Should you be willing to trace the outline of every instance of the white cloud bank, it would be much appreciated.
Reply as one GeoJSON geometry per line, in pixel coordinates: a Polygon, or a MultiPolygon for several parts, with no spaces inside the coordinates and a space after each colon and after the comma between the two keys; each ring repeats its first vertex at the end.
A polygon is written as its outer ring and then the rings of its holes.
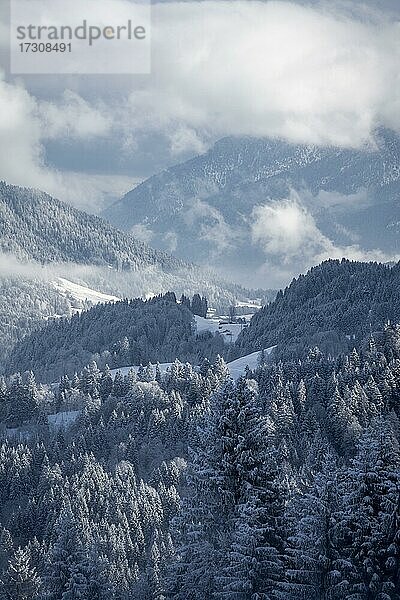
{"type": "Polygon", "coordinates": [[[107,135],[110,131],[112,124],[108,111],[102,106],[92,106],[75,93],[66,91],[59,103],[40,102],[19,83],[15,84],[8,83],[0,73],[0,138],[3,150],[0,157],[0,178],[12,184],[41,189],[61,199],[95,213],[111,200],[115,200],[134,187],[139,181],[133,177],[114,175],[102,175],[61,171],[46,166],[43,144],[45,140],[62,138],[88,140],[107,135]]]}
{"type": "Polygon", "coordinates": [[[65,90],[61,100],[57,104],[53,102],[41,102],[38,108],[40,117],[43,124],[43,136],[50,139],[54,138],[85,139],[94,137],[110,135],[113,122],[109,109],[104,106],[92,106],[75,92],[69,90],[65,90]]]}
{"type": "MultiPolygon", "coordinates": [[[[297,277],[299,273],[306,273],[308,269],[328,259],[340,259],[345,258],[359,261],[396,262],[400,260],[400,253],[387,254],[378,249],[365,250],[355,241],[348,245],[337,245],[320,231],[314,218],[307,205],[308,198],[303,199],[297,192],[293,191],[288,199],[254,207],[250,223],[251,231],[251,238],[254,245],[262,249],[265,257],[265,262],[257,271],[256,280],[268,282],[269,286],[277,288],[284,287],[293,277],[297,277]]],[[[349,240],[353,237],[350,232],[341,232],[348,234],[349,240]]],[[[251,280],[243,280],[249,285],[251,280]]]]}
{"type": "Polygon", "coordinates": [[[253,211],[252,238],[254,242],[260,244],[263,250],[267,256],[275,255],[280,257],[286,263],[296,260],[303,260],[318,255],[330,244],[329,240],[320,232],[312,216],[299,202],[294,193],[292,198],[270,204],[255,207],[253,211]]]}
{"type": "Polygon", "coordinates": [[[126,78],[125,100],[88,101],[85,97],[85,80],[80,78],[80,94],[66,90],[62,97],[47,102],[39,101],[20,85],[0,80],[0,137],[4,149],[0,161],[0,177],[12,183],[40,188],[72,203],[92,209],[99,193],[98,205],[102,204],[112,184],[116,192],[123,184],[119,178],[109,178],[105,192],[94,177],[58,172],[47,166],[43,148],[47,139],[68,139],[92,141],[91,151],[96,152],[96,138],[119,140],[121,150],[134,152],[136,133],[162,133],[169,139],[171,156],[177,157],[188,151],[201,152],[210,139],[231,134],[285,137],[291,141],[356,147],[369,139],[375,127],[381,125],[400,130],[400,24],[371,15],[363,22],[340,10],[304,6],[289,2],[217,1],[209,2],[177,2],[153,5],[153,73],[142,88],[132,92],[132,79],[126,78]]]}
{"type": "Polygon", "coordinates": [[[294,141],[345,146],[357,146],[366,140],[378,124],[400,129],[400,24],[370,17],[365,23],[350,17],[345,13],[336,13],[333,6],[328,9],[306,7],[288,2],[218,1],[209,2],[170,3],[153,7],[154,77],[149,87],[143,92],[133,92],[130,99],[133,112],[137,117],[144,112],[160,126],[178,122],[199,130],[205,129],[218,135],[231,134],[246,134],[258,136],[282,136],[294,141]]]}
{"type": "Polygon", "coordinates": [[[400,260],[400,255],[395,253],[391,255],[385,253],[378,249],[365,250],[356,244],[344,246],[337,246],[326,236],[319,229],[313,217],[301,200],[300,196],[293,190],[291,196],[287,199],[255,207],[252,214],[251,233],[253,243],[262,248],[266,258],[266,262],[263,271],[267,272],[269,268],[272,274],[278,263],[282,265],[285,273],[291,273],[291,277],[299,272],[305,272],[308,268],[330,258],[347,258],[353,260],[387,262],[400,260]]]}

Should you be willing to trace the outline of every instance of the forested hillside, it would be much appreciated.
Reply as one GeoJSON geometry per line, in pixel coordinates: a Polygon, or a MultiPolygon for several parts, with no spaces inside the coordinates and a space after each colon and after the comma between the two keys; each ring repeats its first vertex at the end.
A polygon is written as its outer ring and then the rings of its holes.
{"type": "Polygon", "coordinates": [[[343,259],[342,261],[330,260],[312,269],[305,275],[301,275],[285,290],[279,292],[275,300],[257,313],[238,339],[234,353],[239,355],[278,344],[277,355],[287,358],[294,357],[306,353],[309,348],[316,345],[326,352],[336,354],[359,345],[370,330],[381,330],[387,321],[400,322],[400,264],[392,266],[374,263],[353,262],[343,259]]]}
{"type": "Polygon", "coordinates": [[[204,358],[215,359],[218,353],[224,353],[225,345],[221,335],[212,336],[208,331],[196,336],[193,314],[185,305],[178,304],[173,293],[145,301],[138,299],[98,305],[69,319],[59,319],[50,321],[41,329],[24,338],[14,349],[6,366],[7,372],[32,370],[41,381],[55,381],[65,374],[72,375],[94,359],[103,368],[107,363],[111,368],[159,362],[171,362],[177,358],[197,364],[204,358]]]}
{"type": "MultiPolygon", "coordinates": [[[[14,344],[35,329],[40,328],[48,317],[71,315],[72,300],[53,286],[60,277],[101,292],[122,298],[148,297],[173,291],[180,297],[182,293],[206,295],[214,307],[224,311],[238,300],[246,300],[255,296],[240,286],[222,281],[213,273],[184,262],[164,253],[152,249],[129,234],[119,231],[101,219],[77,210],[41,192],[0,183],[0,289],[2,293],[0,333],[0,372],[3,371],[14,344]]],[[[274,297],[274,293],[268,291],[263,294],[270,298],[274,297]]],[[[78,309],[85,308],[85,303],[79,302],[78,309]]]]}
{"type": "Polygon", "coordinates": [[[269,599],[274,600],[369,599],[399,600],[400,596],[400,507],[400,328],[388,327],[378,346],[371,337],[365,351],[329,360],[316,348],[303,360],[262,366],[233,385],[221,358],[212,365],[205,360],[199,372],[176,361],[164,377],[150,368],[113,380],[108,370],[102,373],[93,364],[72,380],[64,377],[56,393],[37,385],[31,374],[0,380],[0,412],[3,425],[0,466],[1,531],[0,576],[4,598],[42,600],[154,600],[269,599]],[[65,429],[60,429],[60,418],[64,414],[65,429]]]}
{"type": "MultiPolygon", "coordinates": [[[[20,49],[0,75],[0,600],[400,600],[400,0],[106,0],[69,2],[23,2],[23,19],[10,1],[20,49]],[[86,37],[91,54],[72,65],[72,52],[86,37]],[[57,68],[45,75],[44,56],[57,59],[57,68]],[[130,60],[118,60],[118,47],[130,60]]],[[[0,47],[9,28],[8,9],[0,12],[0,47]]]]}
{"type": "Polygon", "coordinates": [[[0,251],[12,254],[20,258],[33,260],[44,263],[53,262],[72,262],[96,265],[107,265],[117,269],[132,270],[156,264],[166,269],[176,268],[185,264],[167,255],[151,249],[145,244],[132,236],[117,230],[98,217],[86,214],[42,192],[10,185],[0,181],[0,251]]]}
{"type": "Polygon", "coordinates": [[[71,314],[71,306],[67,299],[60,296],[53,287],[42,281],[35,282],[19,277],[0,277],[0,350],[1,354],[0,366],[4,364],[8,356],[8,351],[24,336],[34,331],[43,320],[62,314],[66,315],[71,314]]]}
{"type": "MultiPolygon", "coordinates": [[[[154,247],[166,250],[173,238],[176,256],[202,264],[213,265],[239,275],[242,281],[248,281],[249,274],[256,274],[265,262],[266,257],[261,248],[254,244],[253,227],[260,206],[275,207],[280,201],[288,199],[295,189],[300,204],[313,215],[319,230],[337,246],[342,247],[356,242],[365,250],[379,249],[392,254],[399,245],[399,209],[400,177],[399,170],[400,136],[395,132],[380,128],[375,133],[374,140],[360,149],[325,147],[303,144],[291,144],[284,140],[247,137],[229,137],[219,140],[206,153],[158,173],[136,187],[103,213],[110,222],[125,230],[144,230],[151,237],[154,247]]],[[[285,261],[285,250],[281,247],[275,260],[285,261]]]]}
{"type": "MultiPolygon", "coordinates": [[[[306,355],[310,347],[317,346],[326,353],[334,355],[359,347],[371,331],[382,330],[388,321],[396,322],[400,321],[400,265],[390,266],[378,264],[331,260],[324,263],[298,278],[271,303],[263,308],[253,317],[249,327],[243,330],[234,347],[229,349],[230,359],[276,345],[275,357],[289,359],[306,355]]],[[[33,370],[42,381],[55,380],[65,373],[72,374],[94,359],[102,369],[107,364],[114,367],[151,362],[169,362],[177,358],[197,364],[205,357],[212,359],[219,353],[224,356],[228,351],[221,338],[205,333],[196,338],[193,332],[192,314],[185,305],[177,305],[174,293],[148,301],[136,300],[98,306],[71,319],[52,320],[41,330],[32,333],[16,346],[7,363],[7,372],[33,370]]]]}

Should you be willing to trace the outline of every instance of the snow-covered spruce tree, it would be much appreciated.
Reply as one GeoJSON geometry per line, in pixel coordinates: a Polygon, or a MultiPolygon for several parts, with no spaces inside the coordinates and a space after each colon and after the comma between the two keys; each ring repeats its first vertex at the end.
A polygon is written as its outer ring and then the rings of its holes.
{"type": "Polygon", "coordinates": [[[181,512],[175,523],[176,530],[175,534],[177,551],[175,561],[168,575],[168,592],[167,597],[176,600],[202,600],[206,598],[213,598],[217,588],[215,579],[220,570],[224,555],[234,512],[238,484],[234,462],[234,455],[237,442],[237,400],[233,381],[228,381],[221,391],[217,392],[211,402],[210,412],[204,416],[190,440],[189,457],[186,478],[187,489],[182,501],[181,512]]]}
{"type": "Polygon", "coordinates": [[[9,530],[5,527],[1,527],[0,530],[0,573],[4,570],[8,564],[8,562],[11,557],[13,549],[13,542],[11,534],[9,530]]]}
{"type": "Polygon", "coordinates": [[[336,457],[329,451],[325,456],[321,469],[308,489],[294,498],[289,509],[290,517],[291,532],[286,550],[286,567],[285,576],[278,585],[280,600],[332,600],[331,590],[335,575],[332,566],[336,553],[332,542],[333,516],[337,512],[338,494],[336,457]]]}
{"type": "Polygon", "coordinates": [[[330,435],[330,440],[339,453],[347,456],[353,452],[357,441],[361,433],[361,427],[356,417],[351,410],[351,406],[345,400],[339,390],[337,385],[334,390],[333,395],[328,401],[327,414],[327,428],[330,435]]]}
{"type": "Polygon", "coordinates": [[[387,325],[385,329],[385,353],[389,360],[394,359],[400,359],[400,325],[387,325]]]}
{"type": "Polygon", "coordinates": [[[370,407],[370,413],[375,413],[375,415],[381,414],[384,407],[383,399],[380,391],[375,381],[373,376],[371,375],[366,383],[363,388],[366,395],[369,401],[370,407]]]}
{"type": "Polygon", "coordinates": [[[283,537],[283,489],[279,484],[276,461],[276,452],[271,444],[270,425],[267,419],[261,415],[256,381],[240,379],[235,390],[237,434],[233,457],[233,469],[236,474],[236,488],[234,512],[231,521],[226,550],[223,555],[221,570],[216,579],[218,591],[214,597],[230,600],[267,600],[274,597],[277,585],[283,575],[282,555],[284,546],[283,537]]]}
{"type": "Polygon", "coordinates": [[[270,421],[261,416],[255,382],[242,379],[236,386],[230,381],[214,397],[209,415],[200,431],[191,452],[187,478],[189,485],[178,524],[180,539],[176,561],[170,577],[170,597],[179,600],[207,598],[267,599],[278,582],[283,570],[281,556],[283,549],[282,531],[283,495],[278,483],[273,449],[270,445],[270,421]]]}
{"type": "Polygon", "coordinates": [[[400,517],[400,454],[397,440],[388,419],[379,418],[375,420],[362,436],[358,445],[358,453],[344,473],[342,481],[341,505],[335,518],[337,524],[334,532],[335,544],[339,550],[334,566],[337,576],[337,583],[331,596],[335,600],[397,600],[400,596],[400,537],[399,533],[400,517]]]}
{"type": "Polygon", "coordinates": [[[18,548],[14,553],[10,560],[3,576],[0,581],[2,591],[0,591],[0,598],[6,600],[34,600],[37,596],[40,585],[40,580],[34,567],[31,562],[30,550],[26,547],[24,548],[18,548]]]}
{"type": "Polygon", "coordinates": [[[47,563],[43,580],[43,588],[41,600],[72,600],[72,598],[79,598],[83,600],[90,600],[88,596],[89,582],[89,566],[87,560],[87,549],[81,527],[72,511],[70,502],[67,497],[55,526],[55,540],[51,547],[47,557],[47,563]]]}

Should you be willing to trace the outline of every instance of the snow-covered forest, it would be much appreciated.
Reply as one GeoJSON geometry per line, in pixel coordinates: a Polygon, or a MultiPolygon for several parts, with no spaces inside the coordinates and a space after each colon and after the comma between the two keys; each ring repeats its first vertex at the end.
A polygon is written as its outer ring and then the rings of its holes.
{"type": "Polygon", "coordinates": [[[400,600],[400,0],[17,0],[11,0],[0,7],[0,513],[0,600],[400,600]]]}
{"type": "MultiPolygon", "coordinates": [[[[206,296],[215,308],[223,311],[236,302],[257,298],[266,303],[275,297],[276,292],[269,290],[249,291],[239,285],[224,281],[211,270],[199,267],[153,249],[131,235],[118,230],[101,219],[78,210],[40,191],[0,183],[0,333],[0,373],[4,369],[15,344],[27,335],[41,328],[49,320],[70,316],[102,300],[103,294],[119,298],[149,298],[172,291],[180,298],[182,294],[206,296]],[[87,288],[87,297],[72,293],[68,282],[87,288]],[[67,287],[59,282],[67,282],[67,287]]],[[[84,366],[80,362],[76,368],[84,366]]]]}
{"type": "MultiPolygon", "coordinates": [[[[72,375],[94,359],[101,369],[107,364],[112,368],[150,362],[170,362],[176,358],[198,365],[204,357],[213,361],[218,353],[230,360],[277,345],[275,356],[286,360],[304,357],[311,347],[318,346],[325,354],[336,356],[363,344],[368,333],[382,331],[387,321],[400,322],[400,270],[398,265],[329,260],[296,279],[272,301],[257,312],[234,344],[227,346],[220,336],[206,331],[197,335],[189,300],[185,295],[177,299],[173,292],[145,301],[140,299],[102,304],[68,318],[51,320],[44,326],[29,333],[14,347],[5,366],[7,372],[33,370],[41,381],[54,381],[65,373],[72,375]]],[[[196,294],[192,300],[195,304],[194,313],[205,315],[207,299],[196,294]]]]}
{"type": "Polygon", "coordinates": [[[326,353],[335,355],[341,352],[351,351],[353,347],[359,345],[371,331],[382,330],[388,321],[396,323],[400,322],[400,264],[390,264],[355,262],[344,259],[338,260],[331,259],[313,268],[307,274],[298,276],[285,290],[279,291],[275,300],[264,307],[255,315],[249,328],[244,331],[237,345],[240,355],[278,344],[278,353],[281,358],[287,359],[306,354],[310,347],[317,346],[326,353]]]}
{"type": "Polygon", "coordinates": [[[177,357],[196,365],[204,358],[215,359],[218,354],[223,354],[227,349],[221,336],[205,331],[197,334],[193,314],[185,304],[178,304],[174,293],[169,294],[144,301],[140,299],[98,305],[85,312],[77,313],[70,319],[61,319],[53,320],[39,330],[24,338],[14,349],[6,366],[8,372],[32,370],[43,382],[55,381],[65,374],[72,375],[94,359],[102,369],[107,364],[112,368],[160,362],[171,362],[177,357]]]}
{"type": "Polygon", "coordinates": [[[20,261],[0,261],[1,307],[0,450],[0,599],[11,600],[400,600],[400,328],[399,265],[328,260],[298,278],[277,294],[261,290],[252,293],[208,278],[206,273],[148,248],[96,219],[70,209],[46,196],[3,186],[10,219],[3,221],[3,251],[12,250],[20,261]],[[238,338],[228,340],[221,334],[239,305],[242,313],[251,296],[264,305],[249,322],[236,322],[238,338]],[[45,265],[40,238],[39,216],[46,224],[46,243],[53,253],[45,265]],[[217,305],[227,308],[231,316],[207,321],[217,305]],[[57,222],[77,229],[79,236],[57,234],[57,222]],[[101,256],[103,244],[108,244],[114,258],[101,256]],[[162,281],[160,294],[149,293],[150,288],[162,281]]]}
{"type": "Polygon", "coordinates": [[[0,412],[3,425],[0,466],[1,513],[0,556],[2,591],[5,598],[158,600],[165,598],[180,600],[218,598],[332,599],[365,598],[398,599],[400,591],[399,549],[400,489],[400,327],[387,326],[378,341],[369,335],[365,349],[330,359],[314,347],[302,361],[267,363],[260,354],[259,366],[233,383],[224,359],[204,360],[199,369],[175,361],[163,376],[158,368],[144,367],[125,376],[99,370],[94,362],[73,378],[63,377],[57,388],[38,385],[32,373],[0,380],[0,412]]]}

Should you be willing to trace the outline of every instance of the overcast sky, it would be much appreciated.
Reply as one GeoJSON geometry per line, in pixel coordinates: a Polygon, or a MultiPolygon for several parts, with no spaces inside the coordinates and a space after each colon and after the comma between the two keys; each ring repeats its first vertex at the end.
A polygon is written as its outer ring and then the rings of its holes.
{"type": "Polygon", "coordinates": [[[7,14],[2,16],[1,37],[3,72],[0,84],[0,133],[3,149],[0,160],[0,178],[16,184],[38,187],[74,204],[94,212],[129,189],[138,181],[166,167],[206,150],[217,138],[228,135],[280,136],[292,141],[353,146],[363,143],[378,124],[400,130],[400,27],[396,16],[400,15],[399,0],[342,1],[266,2],[216,0],[212,2],[162,2],[153,6],[153,68],[150,76],[45,76],[13,77],[8,73],[7,38],[7,14]]]}

